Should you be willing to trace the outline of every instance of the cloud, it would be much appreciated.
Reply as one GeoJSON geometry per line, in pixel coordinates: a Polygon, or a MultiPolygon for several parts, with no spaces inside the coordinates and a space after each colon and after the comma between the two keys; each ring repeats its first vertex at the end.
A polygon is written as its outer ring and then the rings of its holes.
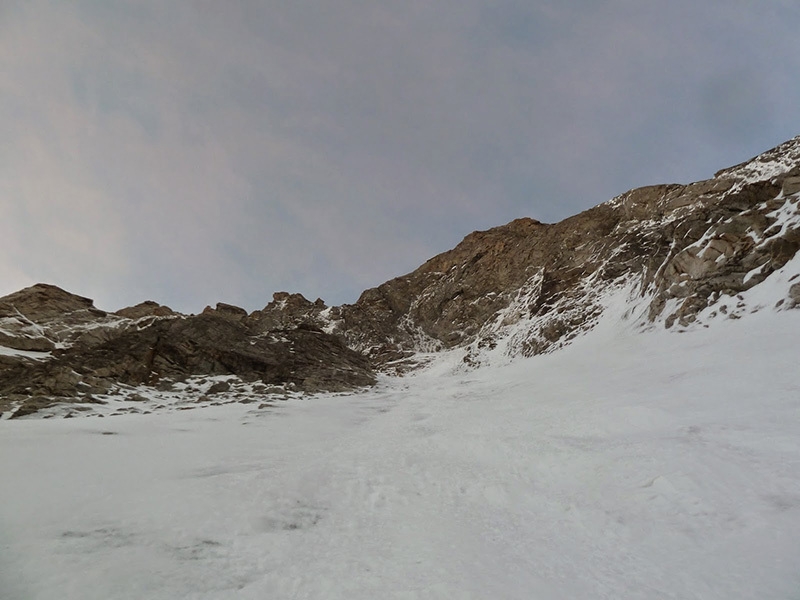
{"type": "Polygon", "coordinates": [[[472,229],[490,227],[523,215],[556,221],[636,185],[704,177],[798,133],[798,50],[793,31],[799,16],[793,3],[773,3],[766,8],[743,2],[640,3],[629,0],[539,2],[454,0],[325,4],[307,2],[167,3],[153,1],[4,2],[0,21],[0,147],[0,230],[6,251],[0,260],[1,294],[26,281],[47,280],[91,296],[108,309],[150,298],[193,312],[218,299],[259,308],[280,288],[335,302],[354,301],[361,289],[412,269],[433,254],[451,247],[472,229]]]}

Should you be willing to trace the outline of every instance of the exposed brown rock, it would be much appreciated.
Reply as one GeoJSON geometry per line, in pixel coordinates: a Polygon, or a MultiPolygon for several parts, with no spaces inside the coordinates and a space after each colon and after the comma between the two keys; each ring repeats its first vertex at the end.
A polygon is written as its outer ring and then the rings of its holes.
{"type": "Polygon", "coordinates": [[[52,285],[38,284],[0,298],[0,333],[3,337],[0,344],[17,349],[43,352],[52,350],[58,347],[78,343],[89,345],[100,343],[109,337],[104,325],[111,327],[119,324],[120,318],[95,308],[91,299],[72,294],[52,285]]]}
{"type": "Polygon", "coordinates": [[[250,326],[259,331],[267,331],[281,329],[291,329],[302,326],[320,329],[326,324],[320,315],[327,307],[321,298],[311,302],[299,293],[291,294],[287,292],[275,292],[273,296],[273,300],[260,311],[254,311],[248,318],[250,326]]]}
{"type": "Polygon", "coordinates": [[[212,384],[206,392],[206,394],[211,395],[219,393],[226,392],[230,389],[230,383],[226,381],[220,381],[212,384]]]}
{"type": "Polygon", "coordinates": [[[800,176],[795,176],[793,177],[788,177],[783,180],[782,187],[782,191],[784,195],[788,196],[800,192],[800,176]]]}
{"type": "Polygon", "coordinates": [[[305,328],[279,331],[268,335],[256,335],[241,322],[218,314],[202,314],[194,317],[156,321],[142,329],[131,328],[101,344],[90,347],[79,345],[66,350],[52,360],[37,364],[21,364],[0,373],[0,396],[15,401],[36,397],[69,399],[77,396],[82,389],[96,387],[103,382],[156,386],[162,379],[181,380],[193,375],[236,375],[245,380],[259,380],[266,384],[288,384],[303,392],[340,391],[373,384],[375,380],[368,359],[345,346],[341,338],[305,328]]]}
{"type": "Polygon", "coordinates": [[[20,332],[15,335],[0,331],[0,346],[4,346],[10,348],[18,350],[40,352],[48,352],[55,349],[56,345],[53,341],[41,335],[27,334],[20,332]]]}
{"type": "Polygon", "coordinates": [[[40,283],[0,298],[0,317],[13,317],[21,315],[27,319],[39,323],[68,314],[85,311],[96,310],[91,299],[72,294],[54,285],[40,283]]]}
{"type": "Polygon", "coordinates": [[[247,317],[247,311],[240,307],[219,302],[214,309],[207,305],[201,313],[205,315],[215,315],[229,318],[237,320],[240,320],[247,317]]]}
{"type": "Polygon", "coordinates": [[[216,312],[223,316],[229,316],[233,318],[243,318],[247,316],[247,311],[240,307],[220,302],[216,304],[216,312]]]}
{"type": "Polygon", "coordinates": [[[162,317],[175,316],[178,314],[166,306],[161,305],[156,302],[148,300],[133,306],[124,308],[117,311],[113,314],[126,318],[135,320],[145,317],[162,317]]]}

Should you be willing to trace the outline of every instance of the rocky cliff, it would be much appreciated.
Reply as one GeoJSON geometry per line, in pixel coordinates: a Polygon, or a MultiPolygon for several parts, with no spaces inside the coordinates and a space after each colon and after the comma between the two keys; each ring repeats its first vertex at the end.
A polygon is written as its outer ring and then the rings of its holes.
{"type": "MultiPolygon", "coordinates": [[[[614,286],[633,284],[648,304],[645,321],[686,326],[708,305],[731,303],[725,300],[753,287],[789,262],[800,247],[800,136],[743,164],[718,172],[713,179],[686,185],[661,185],[635,189],[557,224],[543,224],[531,219],[519,219],[507,225],[467,236],[457,247],[428,261],[414,272],[364,292],[356,304],[329,311],[334,324],[331,330],[343,334],[349,344],[377,358],[414,350],[496,343],[513,329],[517,334],[507,352],[526,355],[541,353],[562,344],[592,325],[602,309],[603,292],[614,286]]],[[[795,286],[786,299],[794,303],[799,290],[795,286]]]]}
{"type": "Polygon", "coordinates": [[[253,384],[289,391],[343,390],[373,384],[375,370],[395,372],[412,367],[416,354],[462,347],[466,364],[478,365],[487,351],[526,356],[552,351],[594,326],[613,290],[626,290],[633,320],[641,327],[687,328],[715,317],[736,318],[742,311],[741,296],[780,270],[785,289],[773,309],[790,309],[800,305],[800,264],[794,260],[800,247],[800,136],[739,165],[718,172],[712,179],[687,185],[659,185],[633,190],[559,223],[545,224],[526,217],[489,230],[470,234],[455,248],[431,259],[415,271],[365,291],[355,304],[328,308],[321,299],[312,303],[298,294],[278,293],[264,309],[248,314],[242,309],[221,303],[197,316],[183,316],[151,301],[109,314],[94,308],[93,301],[41,284],[0,299],[0,410],[17,417],[57,403],[102,402],[108,394],[139,396],[146,389],[184,392],[187,387],[208,400],[207,390],[224,382],[233,402],[260,394],[253,384]],[[186,382],[206,378],[205,387],[186,382]]]}

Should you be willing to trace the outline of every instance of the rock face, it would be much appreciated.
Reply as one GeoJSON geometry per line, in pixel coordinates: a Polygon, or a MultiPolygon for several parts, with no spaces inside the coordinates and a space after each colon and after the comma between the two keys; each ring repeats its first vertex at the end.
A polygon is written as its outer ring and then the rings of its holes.
{"type": "Polygon", "coordinates": [[[90,299],[71,294],[55,286],[44,284],[38,284],[0,298],[0,345],[19,350],[34,351],[50,351],[62,344],[85,338],[87,342],[93,337],[90,332],[91,326],[98,322],[113,322],[106,313],[95,308],[90,299]]]}
{"type": "Polygon", "coordinates": [[[312,303],[300,294],[291,294],[287,292],[275,292],[272,300],[264,309],[252,313],[249,318],[259,330],[266,331],[272,329],[282,329],[295,327],[301,324],[323,327],[324,323],[323,313],[327,308],[321,298],[312,303]]]}
{"type": "Polygon", "coordinates": [[[621,284],[634,285],[649,304],[645,320],[649,323],[663,322],[666,327],[689,325],[700,311],[726,296],[732,297],[757,285],[795,256],[800,243],[800,136],[743,164],[718,172],[713,179],[687,185],[657,185],[633,190],[559,223],[546,225],[531,219],[519,219],[504,226],[468,235],[457,247],[430,260],[415,271],[364,292],[355,304],[329,310],[330,330],[344,336],[350,345],[370,355],[378,363],[415,351],[468,346],[490,346],[505,338],[509,354],[533,355],[564,344],[594,324],[602,309],[603,292],[621,284]]]}
{"type": "Polygon", "coordinates": [[[198,316],[180,315],[153,302],[146,302],[110,315],[95,308],[91,300],[70,294],[56,287],[39,284],[0,299],[4,317],[0,324],[0,343],[7,349],[0,362],[0,413],[13,410],[15,416],[23,416],[60,402],[84,402],[99,394],[105,394],[117,386],[168,386],[192,376],[235,375],[243,381],[259,381],[264,384],[286,386],[305,392],[340,391],[374,384],[375,380],[368,358],[347,347],[342,338],[305,324],[278,329],[266,327],[258,318],[248,320],[246,310],[222,303],[198,316]]]}
{"type": "MultiPolygon", "coordinates": [[[[329,308],[322,300],[310,301],[301,295],[278,292],[264,309],[248,314],[243,308],[221,303],[197,316],[181,315],[150,301],[109,314],[94,308],[92,301],[42,283],[0,299],[0,411],[20,416],[57,402],[86,402],[120,385],[166,388],[191,376],[236,376],[242,380],[309,391],[343,390],[375,383],[373,370],[401,371],[417,353],[463,347],[465,363],[477,365],[486,350],[526,356],[552,351],[595,325],[612,291],[627,288],[639,327],[689,328],[701,315],[718,313],[733,318],[740,295],[784,268],[800,268],[794,259],[800,246],[800,136],[745,163],[718,172],[712,179],[687,185],[659,185],[635,189],[559,223],[545,224],[529,218],[468,235],[456,248],[432,258],[415,271],[365,291],[355,304],[329,308]]],[[[780,310],[800,307],[800,272],[786,278],[780,310]]],[[[226,383],[208,389],[207,395],[222,393],[226,383]]]]}

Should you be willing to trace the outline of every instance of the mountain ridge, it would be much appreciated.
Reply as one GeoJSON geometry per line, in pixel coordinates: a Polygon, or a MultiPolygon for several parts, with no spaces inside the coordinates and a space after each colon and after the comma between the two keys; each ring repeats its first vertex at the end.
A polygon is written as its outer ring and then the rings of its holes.
{"type": "MultiPolygon", "coordinates": [[[[91,300],[42,283],[0,298],[0,411],[15,418],[62,404],[78,405],[108,402],[109,396],[130,397],[146,395],[152,390],[186,396],[186,386],[210,403],[207,389],[227,387],[224,401],[250,401],[267,389],[279,395],[323,391],[341,391],[374,384],[376,372],[402,373],[419,363],[419,353],[463,348],[465,366],[479,366],[489,355],[528,356],[550,352],[592,328],[605,309],[602,299],[612,290],[626,288],[637,326],[683,329],[718,318],[741,317],[740,296],[790,264],[800,248],[800,135],[743,163],[718,171],[712,179],[686,184],[664,184],[634,189],[557,223],[545,224],[525,216],[501,226],[468,234],[456,247],[431,258],[414,271],[364,291],[355,303],[329,307],[320,299],[312,302],[300,295],[278,291],[263,309],[251,312],[222,302],[198,315],[182,315],[151,300],[110,313],[95,308],[91,300]],[[193,387],[188,380],[205,380],[193,387]]],[[[785,310],[800,304],[800,268],[787,275],[785,288],[773,309],[785,310]]]]}

